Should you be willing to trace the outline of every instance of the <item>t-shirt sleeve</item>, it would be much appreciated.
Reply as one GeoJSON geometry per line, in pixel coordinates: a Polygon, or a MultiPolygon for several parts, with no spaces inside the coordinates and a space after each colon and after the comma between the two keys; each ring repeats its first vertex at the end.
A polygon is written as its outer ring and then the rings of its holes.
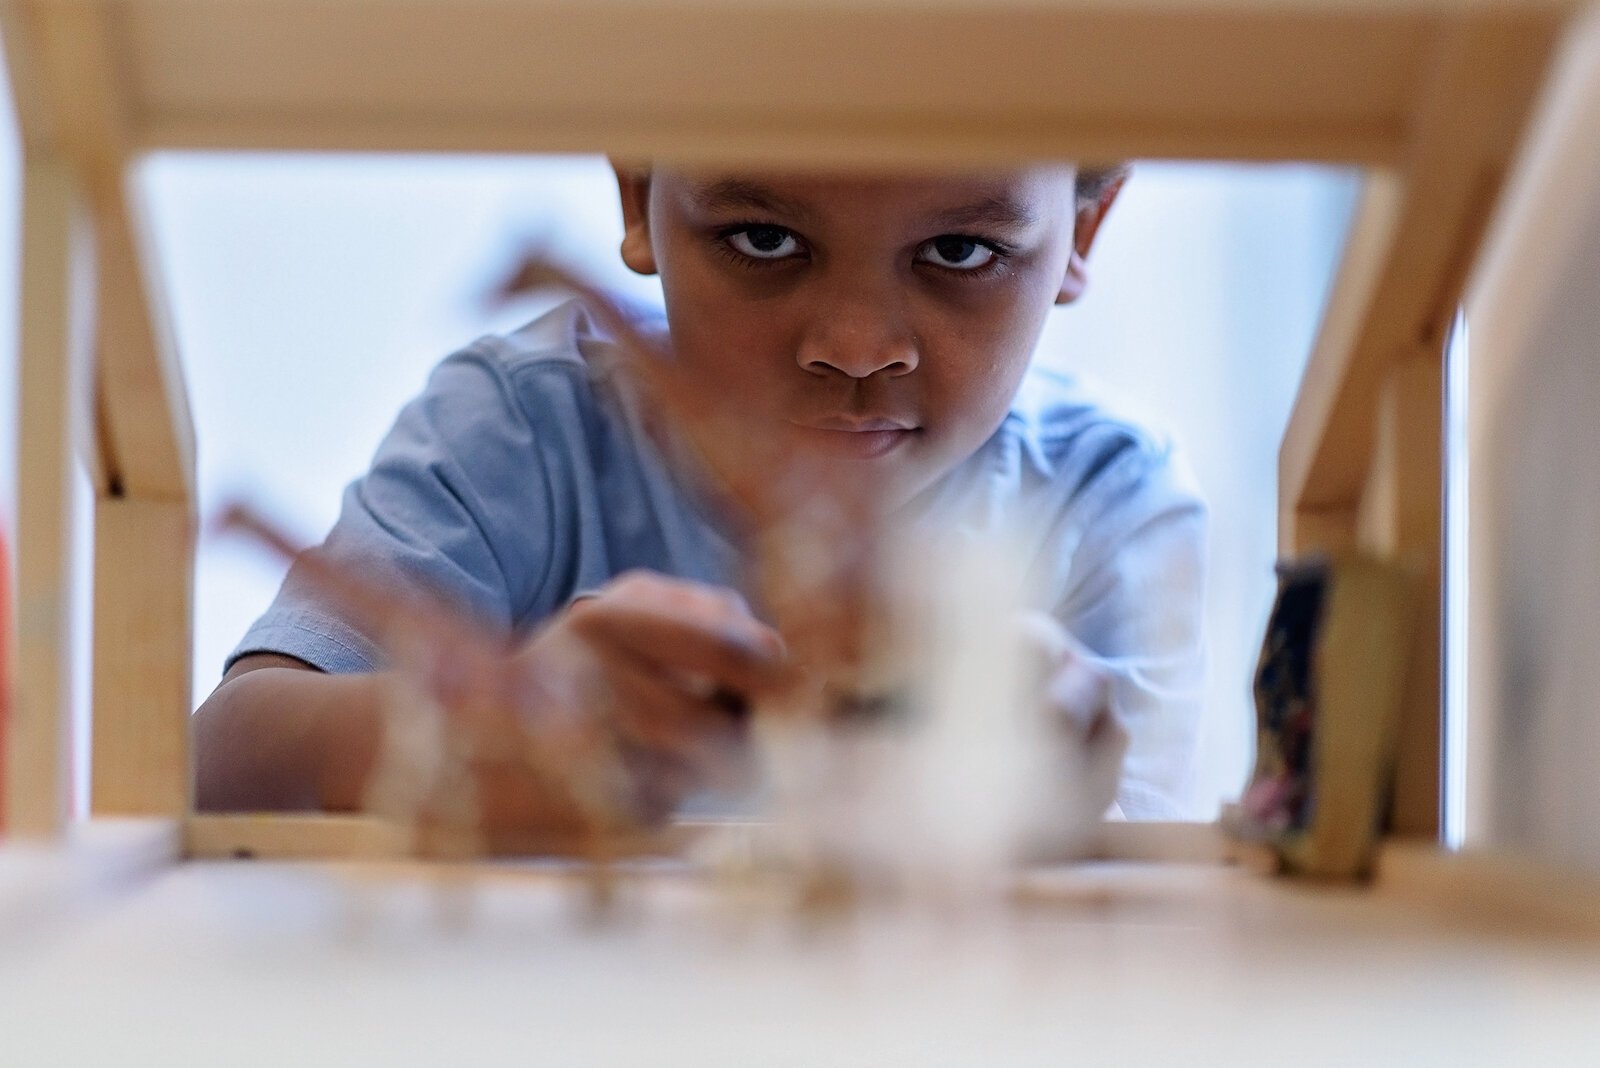
{"type": "Polygon", "coordinates": [[[1054,614],[1112,676],[1112,705],[1131,736],[1117,801],[1129,819],[1192,818],[1191,785],[1201,717],[1205,664],[1203,629],[1208,512],[1171,449],[1129,438],[1106,460],[1084,493],[1082,528],[1065,592],[1054,614]]]}
{"type": "MultiPolygon", "coordinates": [[[[451,357],[435,368],[422,395],[407,405],[377,451],[369,471],[347,488],[338,520],[317,552],[328,562],[375,583],[429,593],[497,629],[512,627],[521,606],[544,581],[554,503],[541,455],[541,445],[504,366],[491,351],[474,346],[451,357]]],[[[228,665],[246,654],[266,652],[290,655],[326,672],[345,673],[378,670],[385,659],[374,637],[351,624],[300,567],[293,567],[268,611],[252,626],[229,658],[228,665]]]]}

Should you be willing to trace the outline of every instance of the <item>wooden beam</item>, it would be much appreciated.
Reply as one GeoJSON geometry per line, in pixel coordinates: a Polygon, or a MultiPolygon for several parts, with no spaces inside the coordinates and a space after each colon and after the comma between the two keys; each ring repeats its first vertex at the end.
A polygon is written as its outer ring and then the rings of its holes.
{"type": "Polygon", "coordinates": [[[1185,0],[1145,0],[1140,4],[888,3],[602,0],[460,0],[455,4],[383,3],[336,0],[126,0],[119,4],[139,144],[153,146],[414,150],[605,151],[700,163],[755,160],[793,166],[982,164],[1045,157],[1173,156],[1394,163],[1404,150],[1422,60],[1433,37],[1458,12],[1444,5],[1208,4],[1185,0]],[[959,53],[966,61],[962,74],[930,77],[959,53]]]}
{"type": "MultiPolygon", "coordinates": [[[[1356,499],[1308,499],[1305,490],[1312,467],[1323,450],[1323,434],[1333,421],[1335,408],[1344,397],[1344,383],[1356,373],[1358,360],[1370,359],[1370,343],[1364,341],[1374,306],[1385,283],[1403,213],[1404,185],[1393,172],[1374,172],[1367,177],[1323,317],[1280,448],[1280,514],[1287,516],[1315,511],[1355,513],[1356,499]]],[[[1282,544],[1291,551],[1300,548],[1294,537],[1285,537],[1282,544]]],[[[1365,458],[1359,452],[1348,457],[1351,464],[1365,464],[1365,458]]]]}
{"type": "Polygon", "coordinates": [[[36,152],[51,152],[71,162],[82,183],[95,240],[97,274],[93,417],[76,421],[97,498],[94,669],[93,811],[100,814],[177,817],[187,811],[190,788],[187,735],[190,694],[194,464],[192,430],[182,376],[164,327],[164,303],[141,256],[141,237],[126,182],[131,146],[126,62],[112,24],[112,5],[91,0],[61,4],[28,0],[5,7],[7,44],[29,77],[23,136],[36,152]]]}
{"type": "MultiPolygon", "coordinates": [[[[366,814],[286,813],[192,814],[185,822],[186,855],[198,858],[363,860],[415,857],[452,861],[463,859],[457,854],[441,854],[426,828],[408,826],[366,814]]],[[[680,855],[689,842],[708,833],[728,832],[730,824],[689,822],[617,841],[613,854],[617,858],[680,855]]],[[[485,855],[559,857],[580,860],[587,855],[587,841],[568,835],[538,836],[489,843],[485,855]]],[[[739,823],[732,833],[760,833],[762,825],[739,823]]]]}
{"type": "Polygon", "coordinates": [[[160,816],[180,818],[189,811],[192,791],[188,714],[191,704],[191,630],[195,523],[190,507],[180,502],[129,499],[101,499],[96,512],[92,791],[90,808],[95,816],[160,816]]]}
{"type": "Polygon", "coordinates": [[[1509,929],[1528,939],[1600,935],[1600,880],[1590,873],[1552,865],[1536,857],[1507,850],[1447,852],[1427,843],[1389,843],[1381,848],[1374,887],[1383,898],[1411,903],[1435,917],[1453,917],[1470,924],[1469,929],[1504,938],[1509,929]]]}
{"type": "Polygon", "coordinates": [[[1181,822],[1132,822],[1110,821],[1102,824],[1089,854],[1091,859],[1159,863],[1223,864],[1233,856],[1234,848],[1218,824],[1181,822]]]}
{"type": "Polygon", "coordinates": [[[139,150],[257,151],[413,153],[595,153],[699,167],[763,166],[798,170],[979,169],[1039,159],[1107,160],[1149,157],[1267,162],[1288,160],[1381,165],[1393,161],[1401,141],[1395,128],[1357,124],[1310,126],[1296,123],[1197,127],[1181,122],[1051,117],[950,119],[941,117],[820,119],[774,123],[752,114],[689,116],[608,115],[592,118],[556,113],[509,117],[479,115],[414,120],[317,114],[222,114],[153,116],[138,130],[139,150]]]}
{"type": "Polygon", "coordinates": [[[409,834],[405,828],[371,816],[264,814],[192,815],[184,822],[184,852],[187,857],[221,859],[376,859],[406,856],[409,852],[409,834]]]}
{"type": "Polygon", "coordinates": [[[1370,552],[1387,557],[1426,555],[1437,560],[1441,541],[1443,430],[1443,352],[1434,357],[1408,360],[1389,368],[1377,408],[1374,461],[1363,496],[1358,520],[1360,546],[1370,552]]]}
{"type": "Polygon", "coordinates": [[[1369,190],[1280,453],[1280,515],[1356,514],[1358,541],[1383,556],[1413,560],[1423,575],[1424,608],[1415,635],[1400,731],[1392,827],[1400,835],[1435,838],[1440,830],[1441,771],[1442,352],[1468,274],[1549,62],[1559,24],[1541,24],[1501,13],[1471,19],[1449,32],[1415,117],[1416,144],[1399,170],[1400,185],[1369,190]]]}
{"type": "MultiPolygon", "coordinates": [[[[1468,541],[1467,705],[1462,834],[1468,847],[1502,849],[1527,840],[1527,812],[1584,809],[1549,795],[1537,804],[1528,798],[1525,768],[1553,753],[1568,726],[1590,715],[1584,703],[1547,707],[1548,742],[1533,742],[1525,725],[1534,717],[1523,695],[1545,692],[1556,671],[1584,679],[1589,671],[1563,661],[1531,675],[1525,635],[1557,625],[1565,631],[1574,615],[1536,601],[1514,576],[1525,572],[1534,551],[1524,541],[1542,522],[1511,505],[1515,479],[1553,477],[1553,472],[1529,465],[1524,435],[1537,427],[1540,413],[1531,406],[1530,371],[1539,366],[1546,377],[1558,366],[1580,379],[1595,347],[1593,282],[1600,265],[1600,161],[1593,149],[1600,141],[1600,6],[1594,6],[1573,34],[1547,92],[1542,111],[1470,287],[1465,313],[1470,330],[1468,541]]],[[[1554,485],[1536,495],[1540,500],[1568,505],[1554,485]]],[[[1568,415],[1557,433],[1582,432],[1576,416],[1568,415]]],[[[1584,823],[1577,819],[1565,839],[1576,842],[1584,823]]],[[[1567,508],[1543,522],[1560,522],[1567,508]]]]}
{"type": "MultiPolygon", "coordinates": [[[[192,815],[184,822],[185,854],[195,858],[364,860],[406,857],[412,853],[412,837],[407,828],[367,815],[253,813],[192,815]]],[[[1167,863],[1222,864],[1231,858],[1235,849],[1215,823],[1137,823],[1111,822],[1102,826],[1088,852],[1090,859],[1167,863]]],[[[689,821],[677,823],[656,835],[625,844],[621,855],[655,856],[676,854],[687,844],[715,835],[739,835],[757,839],[774,832],[773,825],[762,821],[689,821]]],[[[542,851],[555,856],[579,856],[569,847],[542,851]]]]}
{"type": "Polygon", "coordinates": [[[6,747],[4,830],[19,837],[50,838],[60,835],[70,813],[72,678],[73,535],[75,516],[74,427],[89,415],[88,350],[92,327],[92,239],[78,175],[66,161],[34,152],[24,155],[18,409],[17,662],[15,699],[6,747]]]}
{"type": "Polygon", "coordinates": [[[195,491],[195,443],[187,390],[166,319],[167,304],[155,270],[146,266],[141,252],[150,246],[132,204],[107,197],[96,208],[96,221],[102,255],[99,291],[100,323],[96,347],[108,495],[180,503],[192,502],[195,491]]]}
{"type": "Polygon", "coordinates": [[[1362,502],[1359,525],[1361,547],[1377,556],[1409,562],[1420,573],[1419,600],[1399,727],[1391,830],[1406,837],[1437,838],[1441,821],[1443,472],[1443,352],[1434,358],[1406,360],[1390,369],[1379,400],[1374,461],[1362,502]]]}
{"type": "Polygon", "coordinates": [[[153,271],[143,260],[141,227],[127,188],[127,173],[134,144],[128,107],[127,58],[112,26],[113,4],[83,0],[66,4],[32,0],[8,19],[7,32],[15,25],[33,51],[28,61],[39,79],[49,106],[48,136],[58,150],[77,162],[84,173],[96,231],[100,275],[97,386],[99,393],[100,483],[109,495],[187,501],[193,496],[193,433],[185,389],[153,271]]]}
{"type": "Polygon", "coordinates": [[[1399,186],[1370,192],[1302,387],[1280,452],[1280,490],[1285,506],[1298,510],[1352,508],[1361,497],[1374,447],[1373,418],[1386,369],[1395,362],[1416,358],[1437,359],[1483,233],[1549,60],[1561,22],[1528,15],[1495,12],[1465,19],[1446,31],[1413,121],[1414,140],[1398,169],[1399,186]]]}
{"type": "Polygon", "coordinates": [[[1358,515],[1356,509],[1311,509],[1297,510],[1288,507],[1279,514],[1279,537],[1280,555],[1293,556],[1316,552],[1328,553],[1355,547],[1357,540],[1358,515]]]}

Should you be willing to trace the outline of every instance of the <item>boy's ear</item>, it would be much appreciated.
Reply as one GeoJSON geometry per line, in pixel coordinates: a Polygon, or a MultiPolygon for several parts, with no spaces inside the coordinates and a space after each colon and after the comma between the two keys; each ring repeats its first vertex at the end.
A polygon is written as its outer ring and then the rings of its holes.
{"type": "Polygon", "coordinates": [[[1096,202],[1080,204],[1076,208],[1073,248],[1061,288],[1054,302],[1059,305],[1069,304],[1081,297],[1087,285],[1087,257],[1103,221],[1126,181],[1126,173],[1105,184],[1096,202]]]}
{"type": "Polygon", "coordinates": [[[649,198],[652,172],[648,166],[627,165],[612,160],[612,167],[616,175],[624,225],[624,235],[620,248],[622,260],[628,268],[642,275],[652,275],[658,272],[650,235],[649,216],[649,198]]]}

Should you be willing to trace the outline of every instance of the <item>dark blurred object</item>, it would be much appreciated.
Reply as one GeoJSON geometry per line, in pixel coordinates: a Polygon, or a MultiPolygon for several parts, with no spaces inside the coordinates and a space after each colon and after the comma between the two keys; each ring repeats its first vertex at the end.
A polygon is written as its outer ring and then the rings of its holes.
{"type": "Polygon", "coordinates": [[[1400,707],[1410,666],[1409,650],[1418,586],[1410,569],[1364,555],[1340,554],[1280,563],[1279,590],[1266,630],[1254,688],[1258,720],[1257,758],[1252,780],[1241,801],[1224,812],[1224,823],[1237,837],[1271,845],[1284,872],[1324,878],[1357,878],[1368,875],[1392,789],[1400,707]]]}

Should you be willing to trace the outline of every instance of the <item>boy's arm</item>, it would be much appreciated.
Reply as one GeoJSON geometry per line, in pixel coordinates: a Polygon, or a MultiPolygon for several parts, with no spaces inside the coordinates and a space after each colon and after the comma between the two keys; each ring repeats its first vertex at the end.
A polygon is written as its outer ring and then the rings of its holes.
{"type": "MultiPolygon", "coordinates": [[[[304,811],[353,812],[362,810],[381,741],[383,693],[390,683],[383,673],[338,675],[325,673],[290,657],[258,653],[239,660],[195,715],[193,726],[196,755],[196,808],[201,811],[304,811]]],[[[480,829],[489,845],[523,843],[581,831],[583,816],[568,799],[529,776],[504,767],[475,768],[474,784],[480,811],[480,829]]]]}
{"type": "Polygon", "coordinates": [[[384,678],[375,674],[330,675],[293,658],[274,654],[253,654],[238,660],[193,717],[192,727],[196,756],[195,801],[199,811],[354,810],[360,808],[362,790],[376,758],[384,678]]]}
{"type": "Polygon", "coordinates": [[[1171,457],[1128,454],[1103,482],[1109,504],[1096,515],[1080,548],[1074,584],[1053,615],[1087,655],[1075,657],[1105,679],[1107,699],[1128,739],[1117,802],[1134,819],[1183,819],[1195,814],[1189,796],[1199,729],[1205,662],[1202,633],[1208,532],[1208,510],[1173,467],[1171,457]]]}
{"type": "MultiPolygon", "coordinates": [[[[428,648],[445,670],[425,671],[407,685],[427,684],[443,708],[479,710],[460,722],[497,753],[512,735],[546,753],[541,766],[499,758],[469,759],[483,830],[489,833],[564,832],[581,828],[585,818],[569,783],[549,768],[564,763],[574,728],[604,738],[627,775],[614,804],[645,825],[665,819],[683,796],[737,763],[742,717],[728,695],[756,696],[789,681],[780,639],[733,592],[644,572],[627,574],[561,612],[517,649],[502,652],[463,644],[441,629],[428,648]]],[[[288,656],[257,654],[241,658],[196,715],[197,803],[202,810],[354,810],[360,808],[379,749],[391,679],[380,673],[326,674],[288,656]]]]}
{"type": "MultiPolygon", "coordinates": [[[[382,673],[338,675],[325,673],[290,657],[260,653],[240,659],[195,715],[193,726],[196,754],[196,808],[201,811],[303,811],[360,812],[381,742],[383,694],[390,682],[382,673]]],[[[515,768],[473,767],[480,831],[490,847],[522,848],[582,831],[584,817],[569,798],[515,768]]]]}

